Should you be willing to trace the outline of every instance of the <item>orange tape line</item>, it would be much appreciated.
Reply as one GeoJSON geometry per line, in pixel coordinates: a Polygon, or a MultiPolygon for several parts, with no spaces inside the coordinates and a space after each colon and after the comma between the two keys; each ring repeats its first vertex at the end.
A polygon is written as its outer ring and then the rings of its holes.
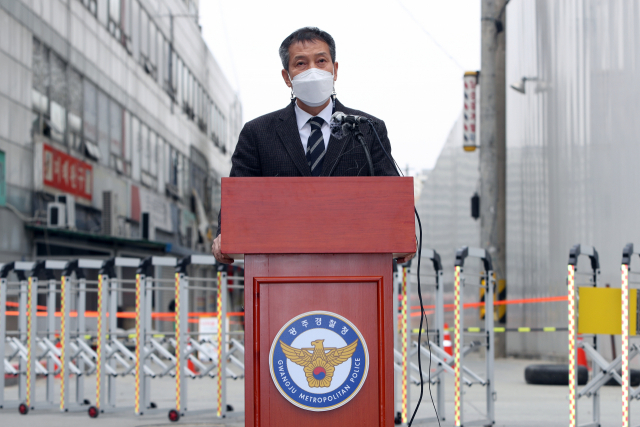
{"type": "MultiPolygon", "coordinates": [[[[546,297],[534,298],[520,299],[510,300],[494,301],[494,306],[503,305],[521,304],[538,303],[554,302],[567,301],[568,297],[565,295],[561,296],[546,297]]],[[[477,302],[473,303],[468,303],[463,305],[465,309],[470,308],[475,308],[484,306],[485,302],[477,302]]],[[[445,311],[453,311],[454,307],[454,304],[444,304],[445,311]]],[[[437,307],[434,305],[430,305],[428,306],[423,306],[425,310],[428,309],[433,309],[437,307]]],[[[411,309],[414,310],[419,310],[420,306],[412,306],[411,309]]]]}
{"type": "MultiPolygon", "coordinates": [[[[7,301],[6,304],[7,306],[14,307],[19,307],[19,304],[20,303],[7,301]]],[[[45,306],[38,305],[35,307],[39,310],[47,310],[47,307],[45,306]]]]}
{"type": "MultiPolygon", "coordinates": [[[[162,320],[175,320],[175,313],[168,312],[152,313],[152,318],[162,320]]],[[[189,317],[201,318],[212,317],[217,317],[217,312],[195,312],[193,313],[188,313],[189,317]]],[[[116,316],[118,318],[135,318],[135,312],[118,312],[116,316]]],[[[245,312],[228,312],[227,317],[245,316],[245,312]]],[[[97,311],[85,311],[85,317],[97,317],[98,315],[97,311]]],[[[4,313],[8,316],[19,316],[19,311],[7,311],[4,313]]],[[[46,317],[48,313],[44,312],[37,312],[37,317],[46,317]]],[[[77,317],[77,311],[70,311],[70,317],[77,317]]],[[[54,317],[61,317],[61,312],[56,312],[54,317]]],[[[107,317],[109,317],[109,313],[107,313],[107,317]]]]}

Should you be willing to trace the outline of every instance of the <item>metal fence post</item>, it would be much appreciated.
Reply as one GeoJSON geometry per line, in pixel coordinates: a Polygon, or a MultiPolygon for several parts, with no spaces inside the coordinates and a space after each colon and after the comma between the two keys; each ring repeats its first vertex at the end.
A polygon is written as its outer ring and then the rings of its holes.
{"type": "Polygon", "coordinates": [[[176,410],[180,415],[184,415],[182,406],[184,389],[185,387],[183,375],[184,371],[184,356],[186,348],[187,336],[186,337],[188,319],[186,315],[188,311],[188,301],[183,301],[183,290],[185,279],[186,268],[181,264],[175,274],[175,337],[176,345],[175,349],[176,365],[175,369],[176,375],[176,410]],[[187,309],[184,309],[185,304],[187,309]]]}
{"type": "Polygon", "coordinates": [[[218,271],[217,276],[217,316],[218,320],[217,331],[218,374],[218,394],[217,417],[225,418],[227,410],[226,395],[226,360],[227,356],[226,343],[226,298],[227,300],[226,290],[227,272],[218,271]]]}
{"type": "Polygon", "coordinates": [[[135,355],[135,390],[134,411],[136,415],[142,415],[141,404],[141,393],[143,394],[142,398],[144,399],[144,373],[143,369],[144,363],[144,352],[145,334],[143,317],[144,315],[144,295],[143,286],[146,281],[145,276],[142,272],[142,265],[147,260],[143,260],[136,274],[136,286],[135,317],[136,321],[135,340],[136,344],[135,355]]]}
{"type": "Polygon", "coordinates": [[[401,342],[402,364],[402,375],[401,380],[402,394],[401,421],[404,425],[407,423],[409,415],[409,409],[411,401],[410,393],[409,372],[409,343],[411,334],[410,327],[410,311],[408,305],[408,298],[410,291],[410,284],[409,279],[410,271],[410,267],[402,267],[402,282],[400,308],[401,306],[401,342]]]}
{"type": "Polygon", "coordinates": [[[60,411],[67,411],[68,403],[68,392],[70,364],[67,349],[69,341],[69,327],[68,329],[69,319],[70,282],[72,271],[69,264],[61,276],[61,326],[60,333],[61,355],[60,406],[60,411]]]}
{"type": "Polygon", "coordinates": [[[0,363],[0,409],[4,408],[4,398],[5,376],[4,364],[6,331],[6,307],[7,285],[7,279],[6,274],[8,274],[5,268],[4,264],[0,264],[0,363]]]}
{"type": "Polygon", "coordinates": [[[96,351],[97,355],[96,366],[96,396],[95,405],[98,411],[104,408],[105,394],[103,390],[106,384],[107,373],[103,365],[107,362],[106,357],[107,331],[107,299],[108,293],[109,277],[103,267],[98,276],[97,303],[97,342],[96,351]]]}
{"type": "Polygon", "coordinates": [[[463,285],[461,276],[462,274],[462,266],[456,264],[455,268],[454,283],[454,353],[455,363],[454,367],[455,373],[455,380],[454,387],[455,391],[454,402],[454,426],[459,427],[463,425],[462,400],[463,400],[462,385],[462,365],[463,361],[462,348],[463,315],[462,311],[463,297],[463,285]]]}
{"type": "Polygon", "coordinates": [[[26,404],[29,409],[32,409],[35,402],[35,382],[36,378],[35,365],[37,361],[36,352],[37,322],[37,298],[38,278],[30,274],[28,278],[28,286],[27,290],[28,294],[27,307],[27,351],[26,392],[26,404]]]}
{"type": "Polygon", "coordinates": [[[495,406],[495,393],[494,372],[494,358],[495,354],[494,337],[494,288],[496,283],[493,270],[488,268],[485,261],[485,269],[486,275],[485,282],[486,286],[485,309],[486,354],[486,369],[487,383],[486,388],[487,410],[487,415],[489,420],[495,420],[495,416],[494,412],[495,406]]]}

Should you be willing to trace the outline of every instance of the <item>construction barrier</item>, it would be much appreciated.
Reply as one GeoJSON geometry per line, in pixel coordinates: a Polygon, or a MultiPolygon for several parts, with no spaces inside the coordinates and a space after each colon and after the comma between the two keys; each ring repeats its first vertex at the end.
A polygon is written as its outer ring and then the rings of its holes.
{"type": "MultiPolygon", "coordinates": [[[[177,421],[187,413],[187,382],[183,373],[192,378],[216,377],[217,404],[215,410],[217,417],[224,418],[234,408],[227,404],[226,378],[237,379],[244,376],[244,345],[240,340],[232,337],[228,327],[227,304],[226,300],[229,286],[244,289],[244,285],[229,285],[227,272],[218,271],[214,279],[189,277],[187,271],[189,266],[215,266],[216,262],[213,256],[192,255],[183,259],[179,264],[175,276],[175,316],[176,332],[175,339],[171,340],[175,348],[176,407],[170,410],[168,416],[171,421],[177,421]],[[215,282],[216,302],[216,313],[213,331],[215,335],[189,329],[188,310],[191,291],[208,290],[213,288],[204,286],[206,282],[215,282]],[[237,373],[226,365],[228,360],[236,366],[237,373]],[[200,337],[193,337],[197,332],[200,337]]],[[[243,281],[244,277],[232,277],[236,281],[243,281]]]]}
{"type": "MultiPolygon", "coordinates": [[[[620,319],[620,294],[628,294],[628,283],[623,283],[622,290],[600,287],[600,265],[598,252],[592,247],[578,244],[571,248],[568,265],[568,322],[569,376],[569,419],[571,427],[601,426],[600,389],[612,379],[621,385],[623,381],[617,371],[625,359],[631,358],[637,354],[637,348],[627,351],[623,350],[622,355],[609,362],[599,352],[599,334],[621,334],[620,319]],[[578,375],[579,353],[582,349],[592,362],[593,371],[590,379],[582,389],[578,390],[578,375]],[[591,420],[586,423],[578,424],[578,400],[583,397],[592,399],[591,420]],[[590,259],[590,267],[583,273],[578,271],[578,262],[581,255],[590,259]],[[576,280],[581,276],[589,278],[586,283],[576,280]]],[[[623,349],[625,346],[623,333],[623,349]]],[[[625,268],[623,263],[623,278],[625,268]]]]}
{"type": "Polygon", "coordinates": [[[95,374],[98,368],[97,355],[88,342],[95,335],[95,331],[88,331],[86,323],[86,302],[88,294],[98,292],[99,280],[87,280],[85,275],[88,269],[99,271],[102,266],[102,260],[80,259],[65,264],[61,279],[60,288],[61,313],[60,324],[60,355],[61,364],[60,403],[59,407],[61,411],[69,411],[71,407],[75,409],[90,404],[85,395],[85,377],[95,374]],[[70,384],[72,377],[75,378],[75,394],[72,402],[70,394],[70,384]],[[71,324],[71,312],[73,308],[76,313],[75,324],[71,324]]]}
{"type": "Polygon", "coordinates": [[[631,344],[630,337],[638,334],[637,326],[638,314],[637,288],[631,290],[630,285],[640,285],[640,272],[631,272],[631,262],[633,255],[639,255],[634,249],[634,245],[630,243],[624,246],[621,265],[621,283],[620,298],[622,310],[621,311],[621,352],[620,356],[621,378],[622,426],[627,427],[631,426],[630,421],[629,404],[631,399],[640,398],[640,387],[632,390],[630,382],[630,361],[638,354],[640,349],[637,343],[631,344]],[[636,280],[630,280],[631,277],[636,280]]]}
{"type": "MultiPolygon", "coordinates": [[[[398,327],[394,330],[398,331],[400,345],[394,350],[395,369],[400,375],[400,391],[395,395],[400,396],[399,407],[396,418],[397,423],[406,424],[411,415],[411,391],[410,384],[420,385],[420,376],[425,381],[429,381],[436,386],[436,407],[441,420],[443,419],[445,399],[444,394],[444,364],[439,363],[434,356],[434,363],[439,366],[430,376],[421,374],[418,366],[410,360],[420,351],[424,357],[425,350],[413,337],[419,333],[411,327],[411,320],[410,303],[417,293],[412,286],[413,271],[410,266],[400,267],[397,276],[397,285],[394,289],[398,296],[394,298],[399,306],[398,327]]],[[[444,318],[443,305],[444,291],[442,281],[442,266],[439,254],[435,251],[430,249],[422,249],[422,257],[432,263],[433,271],[421,278],[421,285],[429,289],[435,288],[435,322],[434,329],[429,331],[434,334],[431,344],[432,348],[442,348],[444,337],[444,318]]],[[[435,417],[419,419],[414,419],[414,422],[421,423],[438,421],[435,417]]],[[[424,333],[425,338],[429,335],[424,333]]]]}
{"type": "Polygon", "coordinates": [[[108,410],[116,410],[117,380],[130,375],[135,375],[135,354],[125,344],[129,339],[129,335],[125,332],[119,332],[117,327],[118,301],[126,293],[135,293],[135,280],[118,279],[117,270],[125,267],[136,268],[140,265],[140,260],[136,258],[124,258],[119,257],[106,260],[102,265],[99,272],[97,291],[97,315],[96,352],[96,384],[95,405],[88,409],[89,416],[94,418],[108,410]]]}
{"type": "Polygon", "coordinates": [[[226,403],[226,380],[244,377],[244,356],[243,331],[228,331],[228,316],[243,316],[243,313],[228,313],[225,299],[230,289],[243,289],[242,277],[229,277],[225,271],[215,271],[215,257],[193,255],[180,260],[168,257],[96,259],[54,260],[0,264],[0,408],[18,408],[23,415],[34,409],[52,409],[64,412],[87,409],[92,419],[105,412],[130,410],[138,416],[157,406],[151,400],[151,379],[168,375],[176,378],[176,406],[183,416],[186,409],[186,378],[215,378],[212,388],[217,395],[216,413],[221,418],[234,409],[226,403]],[[217,310],[190,312],[188,293],[206,288],[208,293],[216,295],[217,310]],[[116,407],[117,381],[128,376],[135,376],[135,397],[133,407],[116,407]],[[165,291],[175,298],[175,309],[170,307],[168,313],[154,309],[159,293],[165,291]],[[5,378],[17,377],[18,397],[17,401],[5,401],[5,378]],[[45,400],[35,402],[35,376],[43,376],[47,379],[45,400]],[[135,312],[118,312],[124,294],[135,294],[135,312]],[[191,265],[210,269],[210,277],[187,276],[186,272],[191,265]],[[206,334],[202,331],[207,319],[216,319],[218,332],[206,334]],[[118,328],[118,319],[133,321],[135,334],[118,328]],[[137,269],[135,279],[118,278],[123,268],[137,269]],[[85,387],[86,377],[96,375],[95,395],[85,387]],[[97,311],[87,311],[87,295],[96,295],[97,311]],[[17,330],[7,330],[7,316],[16,316],[17,330]],[[171,269],[171,279],[155,276],[164,269],[171,269]],[[38,296],[44,296],[47,305],[37,306],[38,296]],[[159,322],[164,322],[164,331],[158,331],[159,322]],[[60,305],[56,312],[57,297],[60,305]]]}

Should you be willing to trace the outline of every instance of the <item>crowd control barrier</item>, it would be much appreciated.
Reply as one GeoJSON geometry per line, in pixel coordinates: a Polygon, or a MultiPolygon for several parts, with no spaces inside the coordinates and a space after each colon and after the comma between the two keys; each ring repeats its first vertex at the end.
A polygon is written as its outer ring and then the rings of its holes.
{"type": "Polygon", "coordinates": [[[136,318],[135,335],[135,388],[134,411],[135,415],[143,415],[146,410],[158,407],[151,400],[151,379],[169,374],[176,375],[175,368],[176,358],[164,346],[164,334],[155,334],[152,328],[152,304],[154,291],[169,291],[174,290],[174,280],[155,277],[155,267],[176,268],[178,259],[171,257],[158,257],[154,256],[142,260],[136,274],[136,295],[135,314],[136,318]]]}
{"type": "Polygon", "coordinates": [[[37,263],[29,262],[16,262],[3,265],[0,269],[0,355],[3,359],[0,369],[0,408],[17,406],[21,414],[27,414],[31,409],[53,407],[55,403],[54,388],[54,378],[61,368],[60,351],[56,346],[55,319],[55,305],[58,282],[54,278],[53,271],[64,268],[65,263],[57,261],[41,261],[37,263]],[[10,305],[18,308],[18,329],[14,331],[6,331],[7,297],[17,296],[18,301],[10,305]],[[14,402],[4,402],[5,374],[18,376],[18,400],[14,402]],[[44,402],[36,402],[35,382],[38,375],[46,377],[46,393],[44,402]],[[38,295],[45,295],[46,306],[42,307],[37,306],[38,295]],[[45,323],[43,330],[38,330],[38,317],[45,317],[45,323]],[[18,281],[9,281],[9,274],[13,271],[18,281]],[[45,275],[45,282],[41,285],[38,279],[40,275],[45,275]],[[44,316],[38,316],[38,309],[43,309],[44,316]],[[6,355],[6,345],[10,346],[10,353],[6,355]]]}
{"type": "Polygon", "coordinates": [[[13,262],[2,265],[0,272],[0,356],[4,358],[0,368],[0,406],[4,408],[12,408],[17,407],[27,401],[27,367],[29,358],[28,351],[29,345],[27,337],[27,327],[28,303],[30,286],[27,276],[33,268],[33,262],[13,262]],[[18,401],[6,401],[4,397],[5,374],[13,375],[18,378],[18,401]],[[17,297],[18,301],[11,304],[18,312],[17,330],[11,331],[6,329],[7,321],[6,317],[7,297],[17,297]],[[9,280],[12,271],[17,280],[9,280]],[[6,345],[10,346],[10,353],[6,355],[6,345]]]}
{"type": "Polygon", "coordinates": [[[66,264],[62,274],[60,286],[60,351],[61,357],[60,410],[64,412],[90,404],[85,392],[85,378],[89,375],[96,374],[97,365],[97,354],[88,343],[95,335],[97,331],[88,331],[86,321],[86,302],[88,294],[98,292],[98,280],[87,280],[85,274],[87,269],[99,271],[102,265],[102,260],[86,259],[77,259],[66,264]],[[71,377],[75,378],[75,393],[72,400],[70,389],[71,377]],[[73,309],[75,315],[73,324],[71,314],[73,309]]]}
{"type": "MultiPolygon", "coordinates": [[[[235,380],[244,375],[244,346],[239,340],[232,337],[227,324],[227,298],[229,286],[227,272],[218,271],[215,278],[199,278],[187,276],[188,266],[215,266],[216,262],[214,256],[193,255],[180,260],[175,276],[175,337],[172,341],[175,348],[175,369],[176,391],[175,408],[170,410],[168,416],[171,421],[177,421],[187,413],[187,377],[193,378],[216,377],[216,415],[221,418],[226,417],[233,409],[227,402],[226,378],[231,378],[235,380]],[[189,327],[189,304],[191,291],[211,291],[212,287],[204,285],[215,281],[216,302],[215,325],[215,337],[189,327]],[[237,373],[226,365],[228,359],[242,373],[237,373]]],[[[233,277],[234,280],[244,280],[244,277],[233,277]]],[[[192,313],[197,316],[201,313],[192,313]]],[[[241,288],[244,286],[233,285],[241,288]]]]}
{"type": "MultiPolygon", "coordinates": [[[[428,363],[429,351],[417,343],[413,336],[418,335],[418,331],[411,328],[411,321],[410,304],[417,296],[417,290],[413,290],[414,277],[411,266],[400,267],[396,274],[397,286],[395,286],[398,296],[394,298],[400,311],[398,327],[394,330],[398,331],[399,343],[394,350],[395,370],[400,376],[400,403],[396,419],[398,423],[406,424],[411,415],[411,384],[420,385],[420,371],[418,365],[411,360],[418,352],[422,351],[423,361],[423,373],[428,363]]],[[[443,350],[444,330],[444,292],[442,280],[443,273],[441,260],[439,254],[431,249],[422,249],[422,258],[431,262],[433,266],[433,280],[427,275],[421,276],[421,288],[435,288],[435,323],[429,331],[433,340],[430,343],[432,351],[439,352],[441,350],[447,357],[451,357],[443,350]]],[[[444,420],[445,404],[444,373],[447,368],[453,373],[447,360],[440,359],[435,353],[432,357],[432,363],[438,368],[429,375],[422,374],[423,381],[429,381],[436,386],[436,410],[440,420],[444,420]]],[[[415,423],[433,422],[437,421],[436,417],[414,419],[415,423]]],[[[422,337],[427,338],[427,334],[423,333],[422,337]]],[[[426,267],[426,261],[421,266],[426,267]]]]}
{"type": "Polygon", "coordinates": [[[140,266],[140,259],[116,257],[104,261],[99,271],[97,290],[97,311],[96,356],[96,383],[95,406],[88,407],[88,415],[93,418],[106,411],[124,410],[116,407],[117,385],[117,379],[135,375],[135,354],[125,345],[130,336],[125,332],[120,332],[117,327],[117,318],[118,300],[126,293],[135,293],[135,280],[118,279],[116,270],[123,267],[136,268],[140,266]],[[127,289],[124,285],[130,285],[127,289]]]}
{"type": "Polygon", "coordinates": [[[493,311],[495,280],[490,254],[484,249],[465,247],[458,249],[456,256],[454,278],[454,369],[455,373],[454,392],[454,423],[455,427],[474,425],[493,425],[495,421],[495,403],[496,397],[494,375],[494,322],[493,311]],[[483,344],[481,342],[473,341],[466,345],[464,338],[463,311],[464,289],[467,284],[464,273],[464,262],[469,257],[479,258],[483,262],[484,271],[479,274],[480,282],[479,286],[485,289],[485,302],[484,331],[472,332],[484,337],[486,371],[484,377],[480,376],[464,365],[464,357],[475,347],[483,344]],[[470,386],[474,384],[479,384],[486,388],[486,412],[483,418],[471,421],[464,421],[464,398],[463,385],[470,386]]]}
{"type": "Polygon", "coordinates": [[[620,356],[609,363],[598,351],[598,334],[604,332],[598,318],[599,309],[592,309],[598,306],[601,297],[620,291],[616,289],[599,288],[600,266],[598,253],[594,247],[577,244],[571,248],[569,257],[567,282],[568,288],[568,338],[569,360],[569,399],[570,427],[596,427],[601,425],[600,418],[600,388],[612,378],[622,382],[616,371],[621,362],[620,356]],[[594,371],[591,378],[583,388],[578,391],[578,349],[583,349],[594,364],[594,371]],[[590,397],[592,401],[591,420],[582,424],[578,424],[578,400],[582,397],[590,397]],[[581,256],[587,256],[590,261],[590,268],[585,272],[578,272],[578,262],[581,256]],[[584,340],[578,340],[578,334],[586,334],[592,336],[591,342],[584,340]],[[587,277],[587,282],[575,280],[578,277],[587,277]]]}
{"type": "Polygon", "coordinates": [[[244,338],[242,328],[230,330],[229,316],[243,316],[243,313],[228,313],[226,299],[231,289],[244,289],[242,276],[227,276],[226,267],[217,272],[215,258],[211,256],[192,255],[180,260],[168,257],[91,259],[78,259],[70,261],[51,260],[0,264],[0,409],[18,408],[23,415],[34,409],[49,409],[62,413],[86,409],[92,419],[106,412],[129,410],[139,416],[156,406],[151,400],[151,380],[165,376],[175,377],[177,417],[169,419],[176,421],[186,412],[187,378],[211,378],[211,395],[216,394],[217,405],[212,405],[218,417],[226,417],[234,409],[227,403],[226,380],[244,378],[244,338]],[[133,376],[135,381],[135,398],[132,407],[116,407],[118,382],[128,376],[133,376]],[[135,312],[118,312],[119,304],[131,294],[135,294],[135,312]],[[17,382],[17,399],[5,399],[6,380],[17,382]],[[198,305],[204,289],[211,305],[192,312],[190,305],[198,305]],[[36,401],[35,378],[45,377],[46,393],[38,391],[36,401]],[[137,269],[136,279],[123,279],[122,268],[137,269]],[[119,319],[132,325],[136,333],[119,329],[119,319]],[[88,390],[87,376],[96,375],[95,392],[88,390]],[[187,271],[201,271],[207,274],[188,276],[187,271]],[[215,320],[217,327],[212,332],[210,320],[215,320]],[[168,312],[158,309],[167,305],[168,312]]]}
{"type": "Polygon", "coordinates": [[[639,255],[639,253],[634,251],[634,246],[632,242],[624,246],[621,265],[621,304],[622,308],[621,313],[621,351],[620,360],[621,372],[622,427],[630,427],[630,419],[629,404],[631,399],[640,398],[640,387],[633,389],[630,384],[630,362],[640,351],[638,343],[630,344],[630,337],[638,334],[637,321],[638,323],[638,291],[637,287],[631,288],[632,285],[640,286],[640,272],[631,272],[631,261],[634,255],[639,255]]]}

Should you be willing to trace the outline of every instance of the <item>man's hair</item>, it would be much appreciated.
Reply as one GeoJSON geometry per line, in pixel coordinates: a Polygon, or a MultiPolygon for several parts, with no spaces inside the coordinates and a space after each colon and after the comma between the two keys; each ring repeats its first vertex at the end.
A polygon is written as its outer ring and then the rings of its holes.
{"type": "Polygon", "coordinates": [[[289,69],[289,61],[290,59],[289,48],[293,43],[302,42],[313,42],[317,40],[326,42],[329,47],[332,64],[335,63],[336,57],[336,49],[334,40],[331,35],[324,31],[323,31],[316,27],[305,27],[295,31],[283,41],[279,49],[279,53],[283,67],[287,72],[289,69]]]}

